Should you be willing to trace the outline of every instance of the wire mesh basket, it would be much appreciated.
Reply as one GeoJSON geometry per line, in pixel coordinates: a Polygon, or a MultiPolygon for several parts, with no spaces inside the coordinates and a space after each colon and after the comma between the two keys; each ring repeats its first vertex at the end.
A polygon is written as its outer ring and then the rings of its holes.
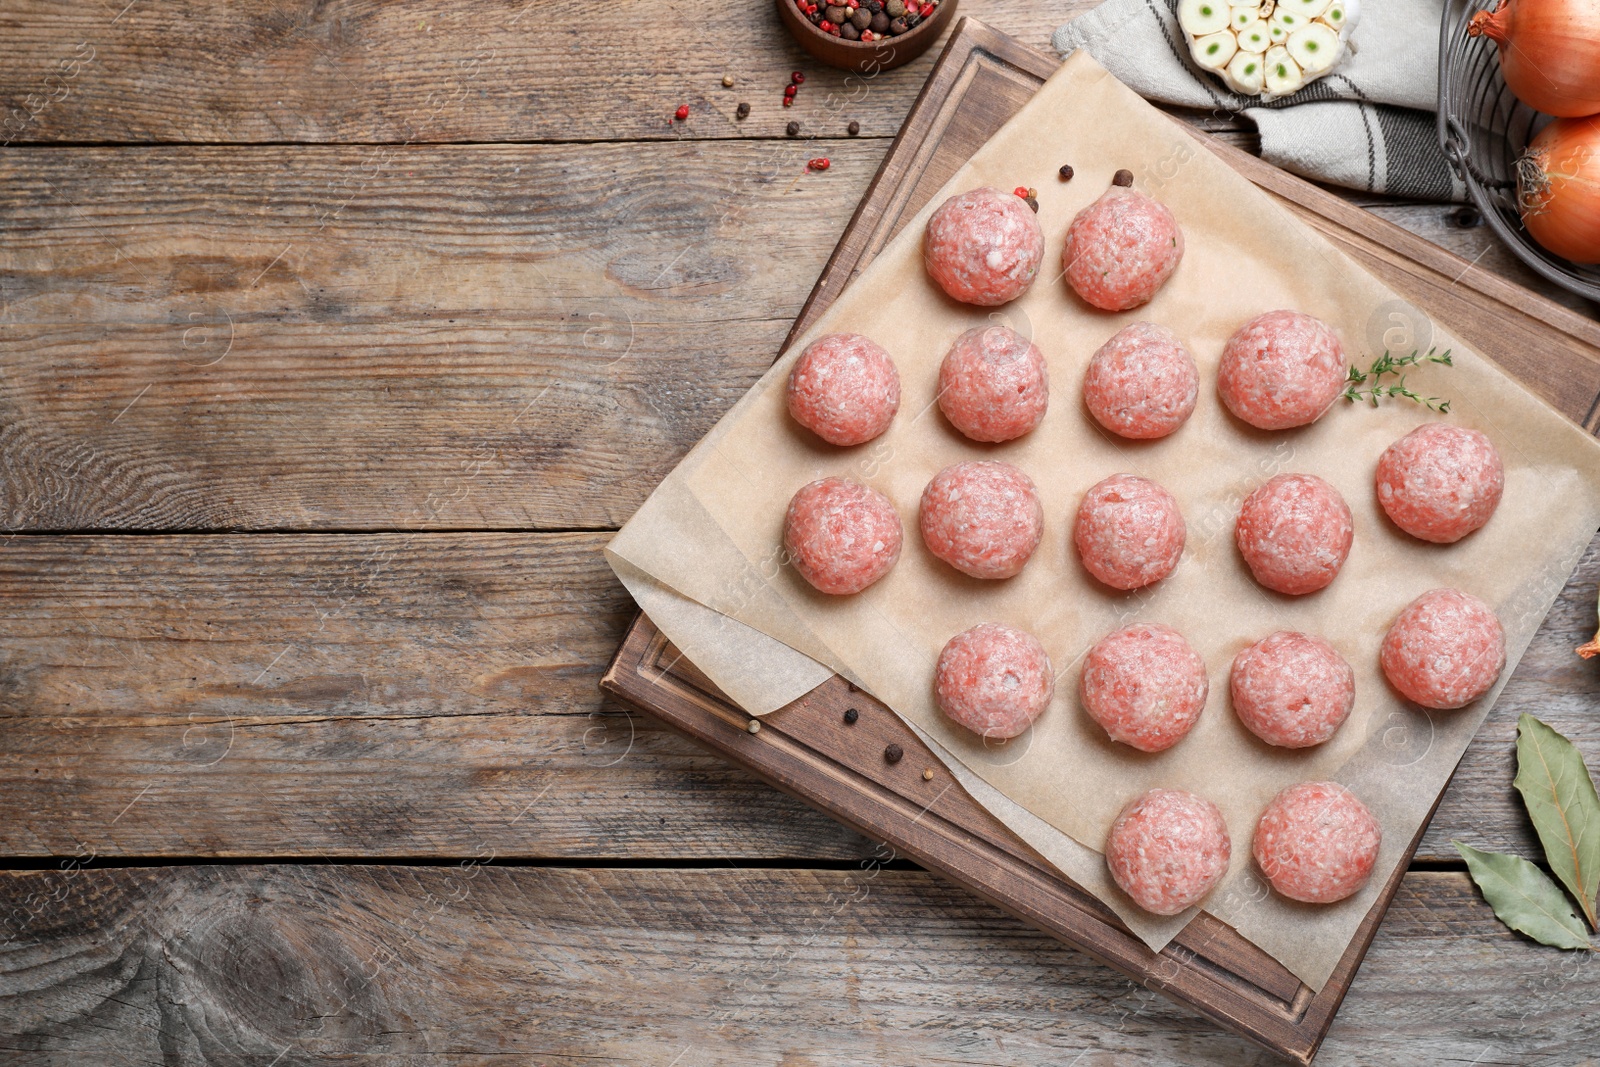
{"type": "Polygon", "coordinates": [[[1440,32],[1438,138],[1443,151],[1493,232],[1528,266],[1555,284],[1595,301],[1600,301],[1600,268],[1579,266],[1548,252],[1534,242],[1521,223],[1517,206],[1516,161],[1548,119],[1516,99],[1504,83],[1495,42],[1486,37],[1469,37],[1466,24],[1477,11],[1492,8],[1497,0],[1447,0],[1440,32]]]}

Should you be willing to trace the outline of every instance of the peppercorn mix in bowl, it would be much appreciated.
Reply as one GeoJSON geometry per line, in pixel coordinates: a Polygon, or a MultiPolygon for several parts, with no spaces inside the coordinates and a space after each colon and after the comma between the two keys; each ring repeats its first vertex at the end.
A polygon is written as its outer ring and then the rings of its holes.
{"type": "Polygon", "coordinates": [[[954,19],[958,0],[842,0],[836,3],[825,0],[775,0],[779,18],[806,52],[826,65],[870,75],[903,65],[925,52],[954,19]]]}

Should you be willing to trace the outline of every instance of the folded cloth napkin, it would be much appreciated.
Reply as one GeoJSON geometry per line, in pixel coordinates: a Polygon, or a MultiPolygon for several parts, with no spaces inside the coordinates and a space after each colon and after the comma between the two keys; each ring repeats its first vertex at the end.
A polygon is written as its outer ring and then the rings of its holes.
{"type": "Polygon", "coordinates": [[[1063,57],[1082,47],[1125,84],[1147,98],[1176,105],[1241,113],[1257,125],[1263,159],[1303,176],[1349,188],[1423,200],[1461,201],[1466,192],[1437,145],[1435,126],[1439,34],[1444,0],[1367,0],[1352,35],[1353,50],[1335,70],[1287,97],[1267,103],[1233,94],[1222,81],[1193,63],[1175,15],[1177,0],[1105,0],[1099,6],[1057,29],[1051,42],[1063,57]]]}

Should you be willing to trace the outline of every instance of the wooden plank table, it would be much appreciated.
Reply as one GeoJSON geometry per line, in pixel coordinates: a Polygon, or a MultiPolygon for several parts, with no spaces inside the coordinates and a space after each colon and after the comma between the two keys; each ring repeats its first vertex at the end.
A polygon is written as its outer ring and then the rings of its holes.
{"type": "MultiPolygon", "coordinates": [[[[1178,1064],[1262,1062],[1248,1045],[794,802],[599,693],[596,683],[634,610],[597,551],[680,456],[769,364],[935,57],[862,84],[805,63],[762,5],[726,10],[716,30],[688,5],[400,5],[6,0],[0,17],[0,405],[0,853],[0,1044],[6,1064],[441,1062],[704,1064],[1178,1064]],[[808,71],[797,108],[777,106],[789,69],[808,71]],[[800,177],[799,162],[825,153],[828,174],[800,177]],[[803,122],[804,145],[782,137],[789,118],[803,122]]],[[[1498,926],[1457,863],[1449,838],[1538,855],[1509,787],[1515,716],[1534,710],[1600,763],[1600,672],[1569,651],[1593,632],[1600,543],[1585,558],[1459,770],[1317,1062],[1507,1064],[1581,1062],[1600,1034],[1598,965],[1525,943],[1498,926]]],[[[1451,208],[1360,196],[1353,201],[1515,281],[1533,279],[1451,208]]],[[[962,9],[1037,46],[1082,3],[966,0],[962,9]]]]}

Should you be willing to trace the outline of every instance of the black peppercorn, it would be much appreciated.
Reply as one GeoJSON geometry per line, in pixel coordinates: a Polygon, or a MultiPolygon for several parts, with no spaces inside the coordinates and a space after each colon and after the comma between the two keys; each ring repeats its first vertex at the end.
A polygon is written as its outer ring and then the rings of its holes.
{"type": "Polygon", "coordinates": [[[1133,183],[1134,179],[1132,172],[1126,169],[1119,169],[1115,174],[1113,178],[1113,185],[1123,187],[1131,187],[1133,183]]]}
{"type": "Polygon", "coordinates": [[[746,102],[742,102],[737,105],[735,115],[737,119],[742,120],[749,116],[750,110],[750,105],[746,102]]]}
{"type": "Polygon", "coordinates": [[[1036,213],[1039,211],[1039,205],[1037,199],[1032,196],[1024,198],[1029,207],[1036,213]]]}
{"type": "Polygon", "coordinates": [[[1070,181],[1074,175],[1074,169],[1069,165],[1062,165],[1059,169],[1059,175],[1062,181],[1070,181]]]}
{"type": "Polygon", "coordinates": [[[848,724],[853,724],[859,719],[859,713],[858,709],[851,707],[846,710],[843,715],[844,721],[848,724]]]}
{"type": "Polygon", "coordinates": [[[839,27],[841,37],[846,40],[854,41],[859,40],[860,32],[852,23],[847,21],[839,27]]]}
{"type": "Polygon", "coordinates": [[[858,121],[851,121],[847,127],[847,133],[851,136],[857,136],[860,131],[860,125],[858,121]]]}
{"type": "Polygon", "coordinates": [[[886,761],[892,764],[899,762],[904,755],[903,750],[898,744],[891,743],[886,748],[884,754],[886,761]]]}
{"type": "Polygon", "coordinates": [[[796,121],[791,121],[787,123],[785,130],[787,136],[793,137],[798,135],[800,131],[800,124],[796,121]]]}
{"type": "Polygon", "coordinates": [[[893,18],[888,27],[888,32],[892,35],[898,35],[906,33],[908,28],[905,18],[893,18]]]}

